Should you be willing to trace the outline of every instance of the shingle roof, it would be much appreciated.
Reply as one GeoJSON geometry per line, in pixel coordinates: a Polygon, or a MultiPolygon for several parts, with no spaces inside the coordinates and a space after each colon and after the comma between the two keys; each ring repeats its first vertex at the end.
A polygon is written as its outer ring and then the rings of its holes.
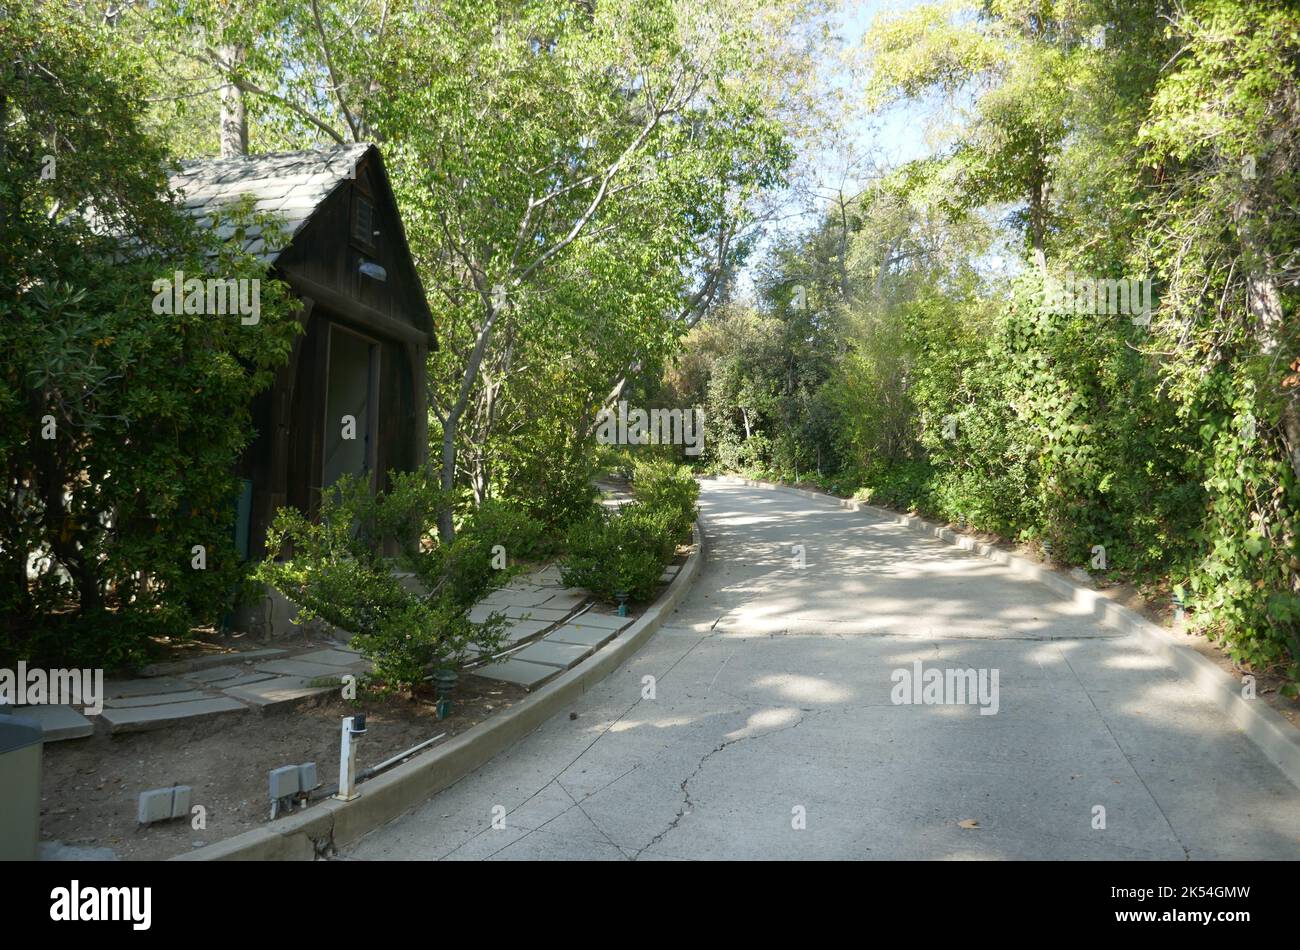
{"type": "MultiPolygon", "coordinates": [[[[245,233],[244,250],[255,254],[270,264],[305,225],[315,211],[341,182],[354,177],[357,163],[372,145],[359,143],[315,149],[251,156],[190,160],[181,163],[181,170],[170,177],[171,186],[180,196],[184,209],[206,227],[214,223],[219,209],[248,195],[254,199],[253,210],[260,212],[274,212],[281,220],[283,229],[276,247],[267,247],[257,225],[250,226],[245,233]]],[[[227,225],[222,238],[231,238],[234,229],[227,225]]]]}

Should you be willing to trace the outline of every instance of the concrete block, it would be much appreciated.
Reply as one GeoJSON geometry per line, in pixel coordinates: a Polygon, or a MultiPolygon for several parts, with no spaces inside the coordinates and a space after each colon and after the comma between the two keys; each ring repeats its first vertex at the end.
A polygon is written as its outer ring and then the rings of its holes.
{"type": "Polygon", "coordinates": [[[151,790],[140,793],[138,803],[137,822],[142,825],[189,815],[192,790],[190,786],[176,786],[151,790]]]}
{"type": "Polygon", "coordinates": [[[513,654],[512,657],[529,662],[544,664],[563,669],[567,669],[592,652],[591,646],[550,641],[542,639],[513,654]]]}
{"type": "Polygon", "coordinates": [[[520,590],[507,587],[492,592],[481,600],[480,604],[502,607],[515,606],[524,607],[539,606],[550,599],[554,592],[554,588],[540,588],[530,591],[520,590]]]}
{"type": "Polygon", "coordinates": [[[111,848],[75,845],[71,845],[55,840],[40,842],[37,860],[44,862],[49,861],[117,861],[121,859],[111,848]]]}
{"type": "Polygon", "coordinates": [[[137,822],[143,825],[171,818],[173,795],[173,789],[169,788],[151,790],[139,793],[137,822]]]}
{"type": "Polygon", "coordinates": [[[231,698],[218,697],[196,701],[135,708],[105,708],[101,716],[113,733],[148,730],[167,727],[176,723],[197,718],[228,713],[247,712],[249,708],[231,698]]]}
{"type": "Polygon", "coordinates": [[[213,684],[213,689],[227,690],[231,687],[241,686],[268,681],[277,678],[275,674],[267,673],[249,672],[239,676],[213,684]]]}
{"type": "Polygon", "coordinates": [[[331,649],[327,649],[300,655],[284,662],[302,662],[318,664],[339,668],[339,672],[346,672],[367,661],[354,652],[331,649]]]}
{"type": "Polygon", "coordinates": [[[201,684],[223,683],[247,672],[245,667],[230,664],[184,674],[185,678],[193,682],[201,684]]]}
{"type": "Polygon", "coordinates": [[[542,586],[531,582],[524,578],[520,577],[515,577],[504,589],[508,590],[532,593],[542,590],[542,586]]]}
{"type": "Polygon", "coordinates": [[[269,772],[269,797],[274,800],[295,795],[301,790],[301,774],[299,766],[293,765],[274,769],[269,772]]]}
{"type": "Polygon", "coordinates": [[[569,588],[554,593],[539,604],[548,608],[571,610],[591,600],[591,596],[585,591],[569,588]]]}
{"type": "Polygon", "coordinates": [[[88,736],[93,734],[94,727],[91,721],[68,705],[37,705],[39,706],[1,707],[22,717],[33,720],[42,728],[45,743],[88,736]]]}
{"type": "Polygon", "coordinates": [[[507,607],[502,611],[506,617],[512,619],[544,621],[548,623],[553,623],[564,619],[571,611],[567,609],[544,607],[507,607]]]}
{"type": "Polygon", "coordinates": [[[491,679],[495,679],[516,684],[529,689],[535,688],[562,671],[558,667],[518,660],[511,657],[477,668],[471,671],[476,675],[491,679]]]}
{"type": "Polygon", "coordinates": [[[600,646],[615,636],[615,631],[603,627],[583,626],[572,624],[566,624],[545,636],[542,642],[557,642],[582,645],[592,648],[600,646]]]}
{"type": "Polygon", "coordinates": [[[526,638],[542,632],[552,626],[550,622],[538,620],[520,620],[518,621],[511,621],[508,625],[506,637],[509,643],[516,643],[526,638]]]}
{"type": "Polygon", "coordinates": [[[484,623],[494,614],[506,615],[506,610],[510,608],[483,603],[479,603],[472,607],[467,613],[467,619],[472,623],[484,623]]]}
{"type": "MultiPolygon", "coordinates": [[[[283,705],[287,707],[299,701],[338,689],[334,686],[311,687],[307,685],[312,678],[304,677],[278,676],[264,681],[231,687],[223,691],[229,696],[265,708],[283,705]]],[[[336,676],[341,675],[337,670],[332,674],[326,674],[336,676]]]]}
{"type": "Polygon", "coordinates": [[[225,668],[242,663],[262,659],[269,659],[287,654],[286,650],[275,648],[264,648],[255,650],[196,657],[191,659],[151,664],[142,668],[142,675],[146,677],[155,677],[177,675],[183,675],[192,680],[196,678],[192,674],[203,672],[216,668],[225,668]]]}
{"type": "Polygon", "coordinates": [[[493,613],[497,613],[511,620],[536,620],[551,623],[561,620],[570,612],[570,610],[545,607],[525,607],[516,605],[506,606],[496,606],[485,604],[477,604],[466,615],[471,623],[485,623],[493,613]]]}
{"type": "Polygon", "coordinates": [[[615,615],[600,614],[589,611],[570,621],[573,626],[582,627],[591,627],[600,628],[616,632],[620,631],[631,624],[635,618],[629,617],[619,617],[615,615]]]}
{"type": "Polygon", "coordinates": [[[198,689],[188,691],[105,699],[104,707],[124,709],[164,705],[170,703],[178,703],[205,699],[209,698],[209,694],[198,689]]]}
{"type": "Polygon", "coordinates": [[[173,787],[173,797],[171,811],[171,818],[188,817],[191,809],[192,787],[182,785],[173,787]]]}
{"type": "Polygon", "coordinates": [[[149,678],[120,681],[109,681],[105,683],[104,693],[106,698],[118,698],[151,695],[169,692],[180,692],[193,690],[192,684],[180,679],[168,677],[149,678]]]}
{"type": "MultiPolygon", "coordinates": [[[[257,671],[310,679],[321,677],[337,677],[348,671],[348,667],[318,662],[312,662],[295,659],[269,661],[256,666],[257,671]]],[[[354,656],[351,660],[353,665],[359,663],[354,656]]]]}

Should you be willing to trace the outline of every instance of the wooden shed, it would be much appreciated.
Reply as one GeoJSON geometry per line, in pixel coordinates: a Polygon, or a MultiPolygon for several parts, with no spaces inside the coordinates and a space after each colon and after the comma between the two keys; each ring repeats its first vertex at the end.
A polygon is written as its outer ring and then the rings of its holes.
{"type": "Polygon", "coordinates": [[[171,181],[191,215],[212,222],[217,207],[248,195],[257,211],[274,212],[283,222],[283,230],[272,247],[254,230],[246,234],[246,249],[263,257],[272,276],[288,283],[303,304],[299,317],[306,331],[297,338],[291,358],[252,407],[256,437],[239,464],[245,487],[236,538],[246,557],[261,557],[267,528],[276,509],[287,504],[314,515],[323,491],[343,474],[367,474],[376,489],[389,470],[413,470],[426,456],[426,356],[435,343],[433,323],[379,151],[374,145],[357,144],[313,150],[186,162],[171,181]]]}

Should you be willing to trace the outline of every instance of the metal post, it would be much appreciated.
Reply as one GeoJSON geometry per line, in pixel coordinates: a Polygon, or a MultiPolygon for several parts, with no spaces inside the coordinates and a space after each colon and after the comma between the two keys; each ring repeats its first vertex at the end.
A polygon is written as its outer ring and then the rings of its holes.
{"type": "Polygon", "coordinates": [[[343,718],[342,727],[338,792],[334,797],[343,801],[349,801],[357,797],[356,787],[356,755],[359,736],[366,732],[364,715],[343,718]]]}

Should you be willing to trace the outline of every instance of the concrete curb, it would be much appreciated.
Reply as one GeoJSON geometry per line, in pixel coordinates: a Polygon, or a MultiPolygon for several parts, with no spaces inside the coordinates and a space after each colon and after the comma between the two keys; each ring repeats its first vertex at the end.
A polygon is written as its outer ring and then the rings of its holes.
{"type": "Polygon", "coordinates": [[[557,714],[631,657],[664,623],[689,590],[698,575],[704,551],[703,537],[698,520],[693,529],[693,549],[665,592],[641,617],[598,651],[507,710],[465,731],[451,740],[359,786],[360,797],[345,803],[331,798],[291,816],[171,859],[177,861],[250,860],[311,860],[328,849],[348,845],[463,778],[557,714]]]}
{"type": "Polygon", "coordinates": [[[1229,718],[1295,786],[1300,787],[1300,732],[1267,704],[1242,697],[1240,683],[1208,659],[1135,611],[1038,564],[926,520],[863,503],[816,492],[733,476],[718,476],[718,481],[786,492],[821,501],[838,503],[841,508],[866,512],[919,533],[932,536],[1010,568],[1014,574],[1040,582],[1054,592],[1098,616],[1102,624],[1125,633],[1135,634],[1149,651],[1163,659],[1229,718]]]}

